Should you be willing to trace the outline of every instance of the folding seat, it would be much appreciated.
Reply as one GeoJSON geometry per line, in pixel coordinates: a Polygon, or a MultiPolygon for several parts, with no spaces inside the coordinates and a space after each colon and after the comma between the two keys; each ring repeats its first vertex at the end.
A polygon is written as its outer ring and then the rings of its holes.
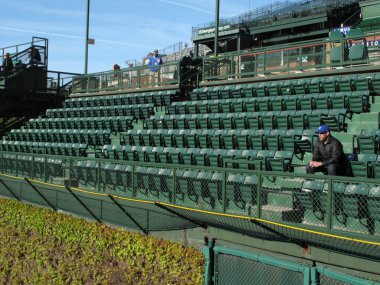
{"type": "Polygon", "coordinates": [[[137,151],[138,152],[142,151],[140,146],[134,146],[129,145],[125,146],[125,154],[129,161],[138,161],[137,151]]]}
{"type": "Polygon", "coordinates": [[[211,98],[208,91],[204,91],[200,92],[197,92],[198,101],[199,100],[207,100],[211,99],[211,98]]]}
{"type": "Polygon", "coordinates": [[[239,116],[234,116],[235,125],[237,129],[247,129],[248,127],[248,122],[246,117],[247,113],[243,112],[242,112],[237,115],[239,116]]]}
{"type": "Polygon", "coordinates": [[[303,130],[287,130],[285,134],[281,134],[281,139],[282,149],[285,150],[295,151],[295,141],[300,141],[302,137],[303,130]]]}
{"type": "Polygon", "coordinates": [[[246,111],[247,112],[255,112],[259,109],[258,104],[258,100],[261,98],[256,99],[256,98],[254,99],[249,99],[245,101],[246,111]]]}
{"type": "Polygon", "coordinates": [[[255,89],[254,84],[249,84],[245,85],[242,89],[243,89],[243,91],[245,98],[252,98],[257,96],[256,91],[256,87],[255,89]]]}
{"type": "Polygon", "coordinates": [[[230,92],[230,98],[244,98],[245,96],[245,92],[244,94],[243,87],[244,89],[243,85],[239,86],[236,86],[235,89],[231,89],[230,92]]]}
{"type": "Polygon", "coordinates": [[[345,130],[346,126],[345,119],[347,118],[351,118],[351,114],[349,111],[348,113],[346,109],[331,109],[333,110],[329,110],[328,116],[322,116],[321,119],[321,124],[324,124],[329,126],[331,131],[338,131],[345,130]]]}
{"type": "Polygon", "coordinates": [[[126,131],[132,128],[133,127],[132,123],[133,119],[133,117],[127,116],[118,116],[116,117],[117,125],[117,129],[114,131],[122,132],[126,131]]]}
{"type": "MultiPolygon", "coordinates": [[[[256,175],[238,174],[229,174],[227,178],[226,191],[228,206],[226,207],[230,210],[235,210],[236,208],[240,211],[249,211],[250,207],[256,204],[257,196],[258,179],[256,175]]],[[[249,212],[246,213],[249,214],[249,212]]]]}
{"type": "Polygon", "coordinates": [[[191,114],[197,114],[199,113],[198,102],[196,101],[192,102],[188,102],[187,107],[188,113],[191,114]]]}
{"type": "Polygon", "coordinates": [[[200,154],[200,150],[196,148],[189,148],[185,149],[182,149],[180,153],[179,154],[180,160],[179,158],[180,164],[189,165],[196,165],[195,156],[195,154],[200,154]]]}
{"type": "Polygon", "coordinates": [[[246,112],[246,106],[245,101],[242,100],[244,99],[241,99],[237,100],[233,102],[231,102],[231,112],[239,113],[244,112],[246,112]]]}
{"type": "Polygon", "coordinates": [[[198,148],[199,146],[199,136],[202,132],[202,130],[193,130],[195,129],[187,131],[184,135],[186,136],[187,144],[188,142],[188,147],[193,148],[198,148]]]}
{"type": "Polygon", "coordinates": [[[353,85],[353,91],[372,91],[371,80],[372,82],[372,75],[368,74],[359,74],[355,76],[352,75],[353,85]]]}
{"type": "Polygon", "coordinates": [[[294,95],[295,93],[293,85],[294,85],[294,82],[298,82],[295,80],[289,80],[285,81],[277,83],[278,89],[278,95],[283,96],[285,96],[294,95]]]}
{"type": "Polygon", "coordinates": [[[258,150],[257,153],[256,157],[252,157],[252,159],[251,159],[253,164],[256,168],[254,169],[258,169],[258,167],[260,167],[265,170],[269,170],[267,163],[267,159],[269,158],[273,158],[275,153],[275,151],[271,150],[258,150]]]}
{"type": "Polygon", "coordinates": [[[109,130],[95,130],[95,133],[98,137],[98,145],[102,145],[111,143],[110,137],[111,133],[111,131],[109,130]]]}
{"type": "Polygon", "coordinates": [[[170,106],[166,106],[165,110],[166,108],[166,110],[165,114],[172,115],[176,114],[180,114],[179,109],[178,111],[178,106],[176,105],[172,105],[170,106]]]}
{"type": "Polygon", "coordinates": [[[152,131],[158,131],[156,130],[141,130],[139,137],[140,137],[140,145],[143,146],[152,146],[152,136],[151,138],[152,131]]]}
{"type": "MultiPolygon", "coordinates": [[[[187,117],[187,129],[200,129],[199,119],[203,116],[199,114],[192,114],[194,115],[190,115],[190,117],[187,117]]],[[[181,128],[179,125],[178,127],[181,129],[181,128]]]]}
{"type": "Polygon", "coordinates": [[[372,169],[372,163],[376,162],[377,158],[377,155],[372,153],[373,154],[367,153],[359,154],[357,154],[357,161],[350,161],[352,170],[354,177],[358,177],[369,178],[373,176],[372,169]]]}
{"type": "Polygon", "coordinates": [[[269,96],[268,87],[265,83],[261,83],[254,85],[256,96],[257,97],[262,97],[269,96]]]}
{"type": "Polygon", "coordinates": [[[273,129],[277,127],[276,125],[276,121],[275,119],[278,114],[279,116],[281,112],[279,111],[269,111],[271,112],[266,112],[265,115],[261,116],[262,123],[263,129],[267,129],[269,130],[273,129]]]}
{"type": "Polygon", "coordinates": [[[270,101],[268,97],[264,97],[262,98],[258,98],[256,102],[257,102],[257,111],[262,112],[266,112],[271,110],[270,105],[270,101]]]}
{"type": "Polygon", "coordinates": [[[221,149],[222,147],[222,136],[228,132],[225,130],[216,130],[213,135],[212,135],[209,137],[210,141],[210,148],[217,149],[221,149]]]}
{"type": "Polygon", "coordinates": [[[253,133],[249,130],[242,130],[237,134],[236,135],[236,148],[241,150],[250,149],[251,147],[251,139],[250,134],[253,133]]]}
{"type": "Polygon", "coordinates": [[[306,153],[304,152],[312,153],[314,148],[314,146],[317,140],[317,137],[315,133],[315,130],[305,130],[302,132],[302,136],[303,137],[299,138],[299,133],[296,134],[294,142],[295,146],[295,152],[298,153],[306,153]]]}
{"type": "Polygon", "coordinates": [[[268,170],[272,171],[283,172],[293,171],[292,168],[291,164],[294,153],[293,151],[276,151],[273,157],[274,158],[267,157],[268,170]]]}
{"type": "Polygon", "coordinates": [[[282,129],[288,130],[291,126],[290,123],[290,115],[294,114],[296,112],[294,111],[283,111],[281,112],[276,112],[274,115],[274,127],[281,130],[282,129]]]}
{"type": "MultiPolygon", "coordinates": [[[[177,108],[177,113],[175,114],[190,114],[189,110],[187,106],[187,102],[178,102],[176,106],[177,108]]],[[[174,105],[175,104],[174,102],[171,106],[165,107],[168,108],[174,105]]]]}
{"type": "Polygon", "coordinates": [[[188,97],[189,96],[191,101],[195,101],[200,100],[199,98],[197,89],[194,89],[194,90],[188,93],[188,97]]]}
{"type": "Polygon", "coordinates": [[[284,100],[283,96],[279,97],[271,97],[270,100],[271,106],[271,110],[276,111],[283,111],[284,109],[284,100]]]}
{"type": "Polygon", "coordinates": [[[233,89],[234,91],[235,87],[236,86],[224,86],[224,89],[219,91],[219,98],[222,99],[227,99],[232,98],[232,94],[231,93],[233,89]]]}
{"type": "MultiPolygon", "coordinates": [[[[112,147],[114,146],[112,145],[103,145],[102,150],[101,148],[101,153],[99,154],[101,154],[103,158],[108,159],[115,159],[115,157],[112,147]]],[[[100,155],[97,155],[97,157],[100,157],[100,155]]]]}
{"type": "MultiPolygon", "coordinates": [[[[221,101],[218,105],[219,107],[218,111],[219,111],[218,113],[228,113],[233,111],[233,108],[230,100],[222,102],[221,101]]],[[[212,104],[210,104],[210,109],[212,113],[216,113],[212,109],[212,104]]]]}
{"type": "Polygon", "coordinates": [[[216,157],[216,158],[218,162],[218,167],[224,167],[225,164],[224,163],[226,159],[231,159],[231,157],[229,155],[229,150],[225,149],[214,149],[213,152],[213,156],[216,157]]]}
{"type": "Polygon", "coordinates": [[[291,128],[294,129],[305,129],[306,125],[306,116],[307,112],[305,111],[297,111],[293,114],[290,114],[289,116],[291,128]]]}
{"type": "Polygon", "coordinates": [[[317,77],[310,79],[310,82],[307,82],[307,88],[310,94],[318,94],[323,92],[322,87],[323,86],[321,80],[321,78],[317,77]]]}
{"type": "Polygon", "coordinates": [[[348,107],[347,100],[347,96],[352,92],[338,92],[334,94],[331,94],[330,97],[331,109],[337,109],[346,108],[348,107]]]}
{"type": "Polygon", "coordinates": [[[327,76],[329,77],[325,77],[322,82],[323,90],[324,93],[330,93],[339,92],[337,80],[340,80],[340,76],[327,76]]]}
{"type": "Polygon", "coordinates": [[[280,96],[282,95],[280,87],[280,83],[278,82],[270,82],[272,83],[267,83],[267,89],[268,95],[266,96],[280,96]]]}
{"type": "Polygon", "coordinates": [[[210,129],[210,125],[209,118],[214,117],[215,117],[216,114],[201,114],[201,115],[198,120],[200,129],[210,129]]]}
{"type": "Polygon", "coordinates": [[[357,148],[358,149],[356,149],[358,153],[375,153],[373,154],[379,153],[379,147],[380,149],[379,140],[380,130],[378,129],[363,129],[360,135],[356,136],[357,148]]]}
{"type": "Polygon", "coordinates": [[[286,130],[282,129],[283,130],[271,130],[271,132],[270,133],[265,135],[266,145],[266,149],[271,150],[276,150],[274,151],[282,150],[282,141],[281,139],[283,135],[286,135],[286,130]]]}
{"type": "Polygon", "coordinates": [[[234,117],[234,113],[228,113],[224,116],[221,116],[220,121],[220,128],[223,129],[236,129],[236,126],[234,117]]]}
{"type": "Polygon", "coordinates": [[[297,98],[299,110],[310,110],[314,109],[314,97],[309,94],[305,95],[303,95],[297,96],[297,98]]]}
{"type": "MultiPolygon", "coordinates": [[[[359,231],[366,230],[364,231],[370,230],[373,234],[373,224],[371,227],[370,214],[368,207],[368,199],[370,188],[369,184],[348,184],[345,189],[344,194],[341,195],[340,200],[342,207],[343,213],[346,217],[347,220],[354,219],[360,221],[364,228],[355,227],[355,230],[359,231]]],[[[349,223],[346,225],[350,226],[349,223]]]]}
{"type": "Polygon", "coordinates": [[[211,129],[222,129],[222,118],[225,118],[226,116],[226,114],[218,114],[212,117],[209,117],[209,124],[211,129]]]}
{"type": "Polygon", "coordinates": [[[163,141],[162,137],[163,135],[163,131],[161,130],[149,130],[151,135],[151,142],[152,146],[158,147],[163,146],[163,141]]]}
{"type": "Polygon", "coordinates": [[[186,137],[187,131],[188,130],[179,130],[178,134],[175,135],[175,140],[176,144],[175,147],[180,148],[184,148],[188,147],[187,136],[186,137]]]}
{"type": "Polygon", "coordinates": [[[182,163],[181,158],[183,157],[180,157],[180,153],[186,149],[182,148],[177,148],[169,147],[165,147],[163,151],[166,153],[167,153],[167,157],[168,163],[179,164],[181,164],[182,163]]]}
{"type": "Polygon", "coordinates": [[[200,101],[203,103],[198,104],[198,109],[200,114],[207,114],[211,113],[209,106],[208,101],[200,101]]]}
{"type": "Polygon", "coordinates": [[[248,115],[246,116],[247,120],[247,128],[255,130],[262,129],[262,116],[265,116],[265,112],[251,112],[246,114],[248,115]]]}
{"type": "Polygon", "coordinates": [[[162,146],[167,147],[174,147],[175,145],[175,134],[178,133],[176,130],[166,130],[161,132],[161,138],[162,146]]]}
{"type": "Polygon", "coordinates": [[[176,120],[176,124],[179,130],[180,129],[187,129],[191,128],[189,126],[188,120],[189,118],[193,118],[195,125],[197,117],[189,117],[195,115],[180,115],[178,119],[176,120]]]}
{"type": "Polygon", "coordinates": [[[348,95],[347,98],[347,106],[350,111],[356,113],[368,112],[369,110],[369,91],[355,91],[348,95]]]}
{"type": "Polygon", "coordinates": [[[223,149],[228,149],[228,150],[237,148],[237,135],[239,135],[241,131],[239,130],[229,130],[228,132],[223,134],[221,138],[221,145],[223,149]]]}
{"type": "Polygon", "coordinates": [[[213,100],[214,99],[220,99],[219,92],[219,90],[218,89],[214,89],[214,90],[208,92],[208,95],[209,99],[213,100]]]}
{"type": "Polygon", "coordinates": [[[354,91],[354,83],[353,76],[351,75],[342,75],[337,81],[337,88],[338,92],[347,92],[354,91]]]}
{"type": "Polygon", "coordinates": [[[209,148],[210,146],[210,134],[211,136],[214,132],[214,130],[202,130],[197,136],[198,147],[201,148],[209,148]]]}
{"type": "Polygon", "coordinates": [[[302,95],[312,93],[310,92],[308,87],[311,82],[311,79],[300,79],[298,80],[293,81],[292,85],[292,89],[294,93],[292,94],[298,95],[302,95]]]}
{"type": "Polygon", "coordinates": [[[321,124],[322,126],[322,118],[327,118],[330,111],[326,110],[318,109],[320,110],[312,110],[311,113],[305,113],[306,119],[306,126],[310,129],[317,129],[321,124]]]}
{"type": "Polygon", "coordinates": [[[238,162],[242,155],[243,151],[244,150],[238,149],[229,149],[227,152],[227,158],[234,161],[235,162],[230,161],[232,162],[227,161],[227,159],[224,159],[224,163],[225,167],[230,168],[230,167],[235,168],[239,168],[239,164],[238,162]]]}
{"type": "Polygon", "coordinates": [[[330,109],[331,107],[330,96],[332,95],[329,93],[325,94],[316,94],[313,96],[315,107],[315,109],[319,109],[323,110],[330,109]]]}
{"type": "Polygon", "coordinates": [[[252,149],[257,150],[264,150],[266,146],[265,141],[265,136],[269,134],[271,130],[255,130],[254,134],[252,134],[250,135],[252,147],[252,149]]]}
{"type": "Polygon", "coordinates": [[[283,110],[288,111],[295,111],[299,109],[297,97],[295,96],[286,96],[284,97],[283,106],[283,110]]]}

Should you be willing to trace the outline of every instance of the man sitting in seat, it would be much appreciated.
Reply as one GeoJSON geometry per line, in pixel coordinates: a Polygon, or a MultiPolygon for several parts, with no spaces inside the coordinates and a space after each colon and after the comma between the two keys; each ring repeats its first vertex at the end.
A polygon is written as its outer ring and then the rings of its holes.
{"type": "Polygon", "coordinates": [[[316,132],[318,135],[319,140],[316,144],[314,150],[312,159],[309,165],[307,165],[306,170],[308,174],[313,174],[316,172],[323,172],[328,175],[341,176],[345,176],[347,172],[347,160],[345,155],[343,151],[343,147],[340,141],[335,138],[330,134],[330,130],[328,125],[321,125],[316,132]]]}

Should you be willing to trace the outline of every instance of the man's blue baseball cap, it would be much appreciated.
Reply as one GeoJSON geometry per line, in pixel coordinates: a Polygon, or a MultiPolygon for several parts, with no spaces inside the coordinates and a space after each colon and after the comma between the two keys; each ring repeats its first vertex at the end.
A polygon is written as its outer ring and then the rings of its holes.
{"type": "Polygon", "coordinates": [[[328,125],[322,125],[317,129],[316,133],[319,133],[317,134],[322,133],[329,132],[330,130],[328,125]]]}

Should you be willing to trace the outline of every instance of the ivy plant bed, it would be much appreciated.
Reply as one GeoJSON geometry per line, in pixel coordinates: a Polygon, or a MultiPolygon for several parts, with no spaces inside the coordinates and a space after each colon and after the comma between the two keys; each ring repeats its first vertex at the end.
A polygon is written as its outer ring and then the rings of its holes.
{"type": "Polygon", "coordinates": [[[59,213],[10,200],[0,199],[0,284],[176,284],[203,284],[204,258],[201,252],[194,248],[186,248],[178,243],[159,240],[155,238],[110,227],[59,213]]]}

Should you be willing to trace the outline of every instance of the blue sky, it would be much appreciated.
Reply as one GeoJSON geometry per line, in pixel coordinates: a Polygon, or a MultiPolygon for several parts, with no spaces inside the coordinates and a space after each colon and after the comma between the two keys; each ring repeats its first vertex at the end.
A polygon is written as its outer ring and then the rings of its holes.
{"type": "MultiPolygon", "coordinates": [[[[109,71],[116,62],[123,68],[126,60],[139,60],[155,48],[162,49],[179,42],[191,42],[191,27],[214,21],[215,0],[107,0],[91,0],[90,11],[90,37],[95,39],[96,43],[89,46],[89,61],[88,68],[89,72],[109,71]]],[[[87,0],[0,0],[2,11],[0,19],[0,47],[4,47],[31,41],[33,36],[49,38],[49,70],[84,73],[84,44],[87,0]]],[[[220,0],[220,17],[231,17],[272,2],[268,0],[256,1],[252,0],[220,0]]]]}

